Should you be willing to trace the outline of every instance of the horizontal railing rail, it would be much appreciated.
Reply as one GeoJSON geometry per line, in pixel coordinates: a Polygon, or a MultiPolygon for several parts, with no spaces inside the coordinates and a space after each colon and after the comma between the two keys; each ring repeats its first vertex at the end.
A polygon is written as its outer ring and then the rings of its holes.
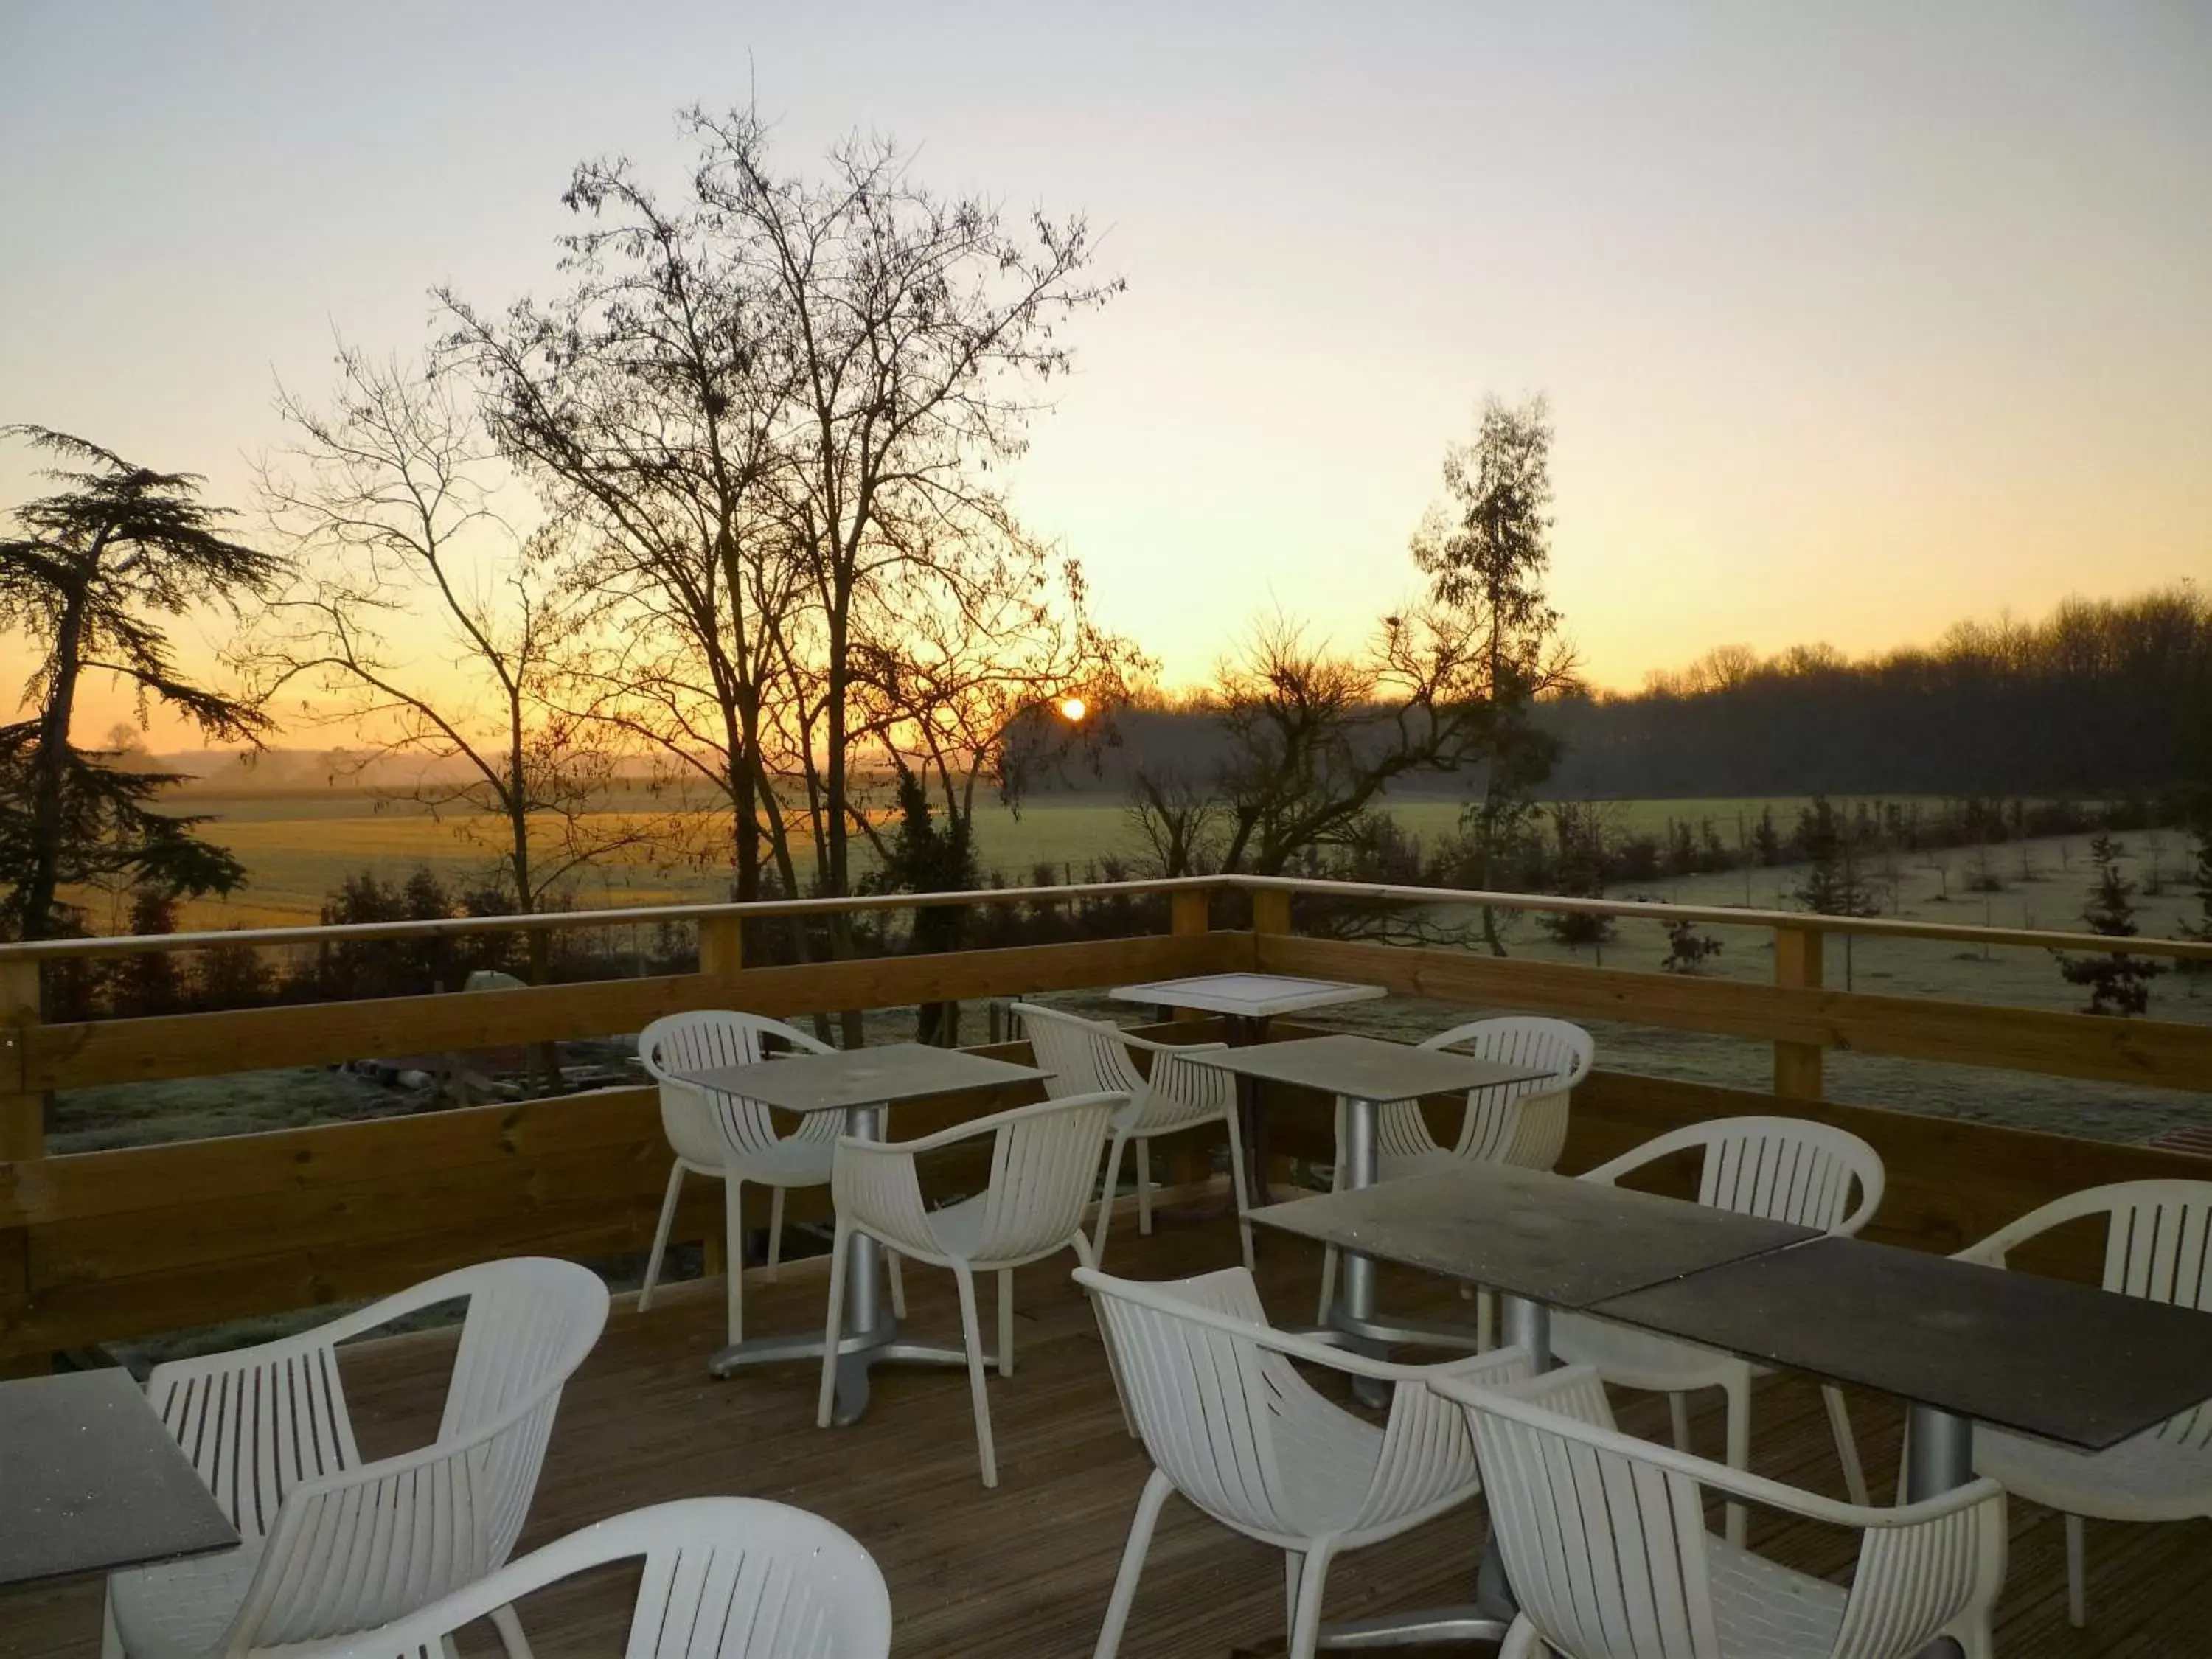
{"type": "Polygon", "coordinates": [[[1237,891],[1417,906],[1443,906],[1800,930],[1814,933],[2097,952],[2123,950],[2138,955],[2212,963],[2212,942],[2142,935],[2122,939],[2090,933],[1929,922],[1901,918],[1830,915],[1814,911],[1582,897],[1553,894],[1347,882],[1308,878],[1227,874],[1024,887],[621,908],[370,923],[320,924],[0,943],[0,963],[91,959],[238,945],[295,947],[347,941],[392,940],[678,923],[872,913],[944,907],[1063,903],[1085,898],[1237,891]]]}

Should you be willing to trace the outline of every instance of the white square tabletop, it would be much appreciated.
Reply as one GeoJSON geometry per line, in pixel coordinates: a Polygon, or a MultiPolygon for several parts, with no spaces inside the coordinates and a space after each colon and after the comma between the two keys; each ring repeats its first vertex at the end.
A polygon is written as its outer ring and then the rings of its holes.
{"type": "Polygon", "coordinates": [[[1109,994],[1115,1000],[1164,1006],[1182,1007],[1247,1018],[1261,1018],[1351,1002],[1378,999],[1389,994],[1385,987],[1251,972],[1233,972],[1115,988],[1109,994]]]}

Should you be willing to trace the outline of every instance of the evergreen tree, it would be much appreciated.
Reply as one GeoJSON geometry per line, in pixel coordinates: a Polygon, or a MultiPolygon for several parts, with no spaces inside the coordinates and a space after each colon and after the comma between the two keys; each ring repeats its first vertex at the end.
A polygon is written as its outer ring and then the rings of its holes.
{"type": "MultiPolygon", "coordinates": [[[[2062,974],[2068,982],[2089,988],[2088,1013],[2125,1016],[2147,1011],[2150,981],[2166,971],[2162,964],[2118,950],[2109,954],[2079,957],[2057,952],[2062,974]]],[[[2097,873],[2081,917],[2091,932],[2121,939],[2138,933],[2131,900],[2136,886],[2121,875],[2118,862],[2124,849],[2109,834],[2099,834],[2091,841],[2091,853],[2097,873]]]]}
{"type": "MultiPolygon", "coordinates": [[[[898,830],[887,843],[883,866],[863,879],[862,891],[927,893],[973,890],[984,885],[971,835],[971,817],[951,813],[941,824],[932,810],[928,792],[920,775],[902,764],[897,770],[898,830]]],[[[962,949],[970,919],[970,906],[939,904],[915,910],[909,949],[917,953],[936,953],[962,949]]],[[[950,1047],[957,1045],[959,1005],[955,1001],[922,1004],[918,1010],[917,1042],[950,1047]]]]}
{"type": "MultiPolygon", "coordinates": [[[[2198,902],[2199,914],[2196,919],[2181,921],[2178,931],[2182,938],[2212,945],[2212,805],[2203,809],[2194,831],[2195,857],[2191,878],[2191,886],[2198,902]]],[[[2194,995],[2196,979],[2207,969],[2209,964],[2191,959],[2179,964],[2181,971],[2189,978],[2191,994],[2194,995]]]]}
{"type": "MultiPolygon", "coordinates": [[[[1807,869],[1792,890],[1803,908],[1819,914],[1844,916],[1870,916],[1879,914],[1879,897],[1858,863],[1847,821],[1824,796],[1816,795],[1809,807],[1802,809],[1796,838],[1807,859],[1807,869]]],[[[1852,935],[1844,934],[1846,990],[1853,985],[1852,935]]]]}
{"type": "MultiPolygon", "coordinates": [[[[1562,896],[1602,898],[1605,883],[1606,830],[1598,805],[1589,803],[1559,802],[1548,808],[1555,845],[1551,886],[1562,896]]],[[[1555,941],[1575,950],[1586,944],[1597,947],[1601,963],[1603,945],[1615,936],[1613,918],[1599,914],[1547,912],[1540,925],[1555,941]]]]}
{"type": "Polygon", "coordinates": [[[64,488],[14,509],[19,535],[0,539],[0,630],[27,635],[34,655],[25,696],[32,718],[0,726],[0,928],[31,940],[70,930],[62,888],[118,877],[170,895],[228,892],[245,875],[232,854],[192,833],[204,818],[156,813],[149,803],[177,775],[113,766],[114,752],[78,748],[71,735],[85,677],[106,674],[196,723],[207,739],[255,742],[270,723],[255,708],[195,683],[174,666],[161,621],[207,604],[234,605],[242,595],[266,591],[283,568],[280,561],[221,534],[225,513],[200,503],[196,474],[155,472],[82,439],[39,427],[0,428],[73,464],[43,474],[64,488]]]}
{"type": "MultiPolygon", "coordinates": [[[[111,989],[116,1014],[126,1017],[149,1016],[177,1012],[183,1004],[183,983],[174,952],[153,951],[122,958],[114,967],[111,989]]],[[[133,891],[127,932],[134,937],[158,937],[175,932],[176,904],[173,896],[162,887],[141,885],[133,891]]]]}
{"type": "Polygon", "coordinates": [[[268,960],[256,946],[242,943],[226,943],[209,947],[200,953],[192,997],[193,1007],[204,1012],[258,1006],[271,1000],[275,979],[268,960]]]}
{"type": "MultiPolygon", "coordinates": [[[[1443,469],[1448,500],[1432,510],[1412,543],[1416,564],[1430,579],[1433,600],[1467,620],[1480,661],[1489,724],[1480,794],[1465,808],[1462,824],[1472,853],[1477,886],[1495,888],[1501,870],[1522,848],[1535,809],[1534,791],[1550,775],[1564,748],[1534,718],[1540,698],[1574,687],[1573,657],[1544,586],[1550,556],[1552,483],[1548,466],[1553,431],[1548,404],[1539,396],[1516,408],[1493,398],[1486,403],[1474,441],[1448,449],[1443,469]]],[[[1492,910],[1483,908],[1484,936],[1493,955],[1506,954],[1492,910]]]]}
{"type": "Polygon", "coordinates": [[[1707,959],[1722,952],[1722,942],[1711,935],[1698,933],[1695,923],[1685,919],[1665,923],[1669,950],[1661,963],[1662,971],[1684,975],[1700,974],[1707,959]]]}
{"type": "Polygon", "coordinates": [[[1762,807],[1759,821],[1752,834],[1752,841],[1759,866],[1771,868],[1779,864],[1782,857],[1782,841],[1773,818],[1771,806],[1762,807]]]}

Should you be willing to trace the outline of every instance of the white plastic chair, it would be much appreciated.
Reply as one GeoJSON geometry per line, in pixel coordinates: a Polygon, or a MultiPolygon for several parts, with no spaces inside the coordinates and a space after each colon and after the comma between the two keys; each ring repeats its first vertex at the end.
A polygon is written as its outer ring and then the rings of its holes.
{"type": "Polygon", "coordinates": [[[649,1310],[686,1172],[725,1181],[727,1341],[743,1340],[744,1184],[749,1181],[772,1189],[767,1268],[772,1281],[779,1265],[787,1189],[826,1185],[830,1179],[835,1143],[842,1126],[838,1113],[811,1113],[790,1136],[779,1135],[767,1105],[742,1096],[700,1089],[670,1074],[761,1062],[769,1056],[764,1040],[776,1038],[799,1053],[830,1054],[830,1046],[791,1026],[758,1015],[736,1011],[697,1011],[666,1016],[649,1024],[637,1039],[641,1062],[659,1085],[664,1131],[675,1156],[638,1304],[640,1311],[649,1310]]]}
{"type": "MultiPolygon", "coordinates": [[[[1698,1202],[1842,1235],[1855,1235],[1875,1212],[1884,1191],[1885,1174],[1880,1157],[1867,1142],[1844,1131],[1797,1117],[1753,1115],[1711,1121],[1668,1133],[1585,1173],[1579,1179],[1610,1184],[1624,1174],[1687,1149],[1703,1151],[1698,1202]]],[[[1676,1447],[1688,1450],[1687,1392],[1717,1387],[1726,1395],[1726,1462],[1732,1469],[1747,1468],[1752,1382],[1766,1372],[1738,1357],[1584,1316],[1559,1311],[1551,1320],[1551,1346],[1562,1362],[1594,1365],[1613,1383],[1668,1393],[1676,1447]]],[[[1823,1383],[1822,1395],[1850,1498],[1863,1506],[1869,1496],[1843,1394],[1836,1385],[1823,1383]]],[[[1731,1504],[1727,1522],[1729,1540],[1740,1547],[1743,1540],[1744,1510],[1731,1504]]]]}
{"type": "Polygon", "coordinates": [[[916,1261],[950,1268],[957,1285],[983,1486],[998,1485],[974,1276],[980,1271],[999,1273],[999,1369],[1007,1377],[1013,1369],[1012,1270],[1070,1248],[1085,1261],[1091,1249],[1081,1228],[1110,1122],[1131,1105],[1127,1095],[1110,1092],[1037,1103],[972,1121],[913,1142],[884,1143],[846,1137],[837,1142],[833,1187],[836,1218],[817,1416],[820,1427],[830,1426],[851,1237],[860,1231],[916,1261]],[[991,1141],[991,1175],[983,1192],[934,1211],[924,1205],[915,1163],[921,1155],[984,1137],[991,1141]]]}
{"type": "MultiPolygon", "coordinates": [[[[1493,1017],[1462,1024],[1425,1039],[1419,1047],[1431,1050],[1462,1049],[1479,1059],[1547,1070],[1547,1077],[1468,1091],[1457,1138],[1449,1147],[1435,1140],[1419,1102],[1384,1103],[1377,1113],[1376,1180],[1398,1179],[1464,1162],[1490,1161],[1547,1171],[1554,1168],[1564,1149],[1568,1129],[1571,1092],[1587,1075],[1594,1061],[1595,1042],[1589,1032],[1570,1022],[1541,1017],[1493,1017]]],[[[1324,1254],[1317,1322],[1327,1324],[1334,1295],[1339,1260],[1334,1246],[1327,1246],[1324,1254]]],[[[1489,1346],[1494,1306],[1486,1290],[1480,1293],[1479,1327],[1481,1346],[1489,1346]]],[[[1335,1129],[1339,1150],[1333,1191],[1342,1188],[1344,1123],[1340,1103],[1335,1129]]]]}
{"type": "Polygon", "coordinates": [[[1910,1659],[1940,1635],[1954,1638],[1969,1659],[1994,1659],[1990,1613],[2002,1583],[2007,1541],[2003,1492],[1984,1479],[1910,1506],[1887,1510],[1838,1502],[1617,1432],[1598,1373],[1578,1366],[1493,1388],[1462,1376],[1437,1381],[1437,1392],[1465,1407],[1480,1455],[1492,1524],[1520,1611],[1499,1651],[1509,1659],[1910,1659]],[[1706,1531],[1704,1494],[1710,1489],[1739,1509],[1747,1502],[1863,1534],[1849,1589],[1756,1555],[1706,1531]]]}
{"type": "Polygon", "coordinates": [[[1134,1142],[1140,1235],[1152,1232],[1150,1142],[1155,1138],[1217,1123],[1225,1127],[1243,1261],[1250,1267],[1255,1261],[1234,1074],[1191,1060],[1191,1054],[1226,1049],[1222,1042],[1177,1046],[1139,1037],[1112,1025],[1031,1004],[1012,1004],[1039,1066],[1053,1073],[1044,1086],[1054,1099],[1095,1092],[1127,1092],[1134,1107],[1125,1126],[1117,1126],[1109,1151],[1092,1244],[1094,1255],[1102,1262],[1125,1144],[1134,1142]],[[1149,1075],[1135,1060],[1139,1052],[1149,1055],[1149,1075]]]}
{"type": "MultiPolygon", "coordinates": [[[[2085,1518],[2152,1522],[2212,1516],[2212,1402],[2207,1402],[2100,1453],[2085,1453],[1981,1425],[1973,1431],[1973,1468],[2022,1497],[2061,1512],[2065,1519],[2069,1620],[2077,1628],[2086,1626],[2085,1518]]],[[[2103,1289],[2191,1309],[2212,1312],[2212,1182],[2157,1180],[2105,1185],[2048,1203],[1959,1254],[1961,1258],[2002,1268],[2013,1249],[2061,1224],[2093,1217],[2106,1218],[2103,1289]]]]}
{"type": "Polygon", "coordinates": [[[492,1576],[370,1633],[304,1651],[301,1659],[442,1659],[447,1639],[465,1626],[566,1577],[605,1565],[642,1557],[643,1567],[624,1650],[626,1659],[886,1659],[892,1633],[890,1600],[882,1574],[868,1553],[846,1532],[808,1511],[762,1499],[709,1496],[632,1511],[586,1528],[506,1566],[492,1576]]]}
{"type": "MultiPolygon", "coordinates": [[[[489,1575],[504,1564],[526,1518],[563,1385],[590,1352],[607,1318],[607,1291],[594,1273],[567,1261],[520,1257],[454,1271],[296,1336],[224,1354],[163,1363],[149,1378],[149,1398],[246,1541],[234,1552],[110,1575],[103,1650],[106,1659],[220,1659],[372,1629],[489,1575]],[[421,1310],[465,1297],[469,1301],[437,1437],[426,1448],[362,1464],[341,1385],[336,1346],[421,1310]]],[[[529,1645],[504,1601],[488,1607],[512,1659],[528,1659],[529,1645]]]]}
{"type": "Polygon", "coordinates": [[[1470,1499],[1481,1489],[1472,1444],[1460,1412],[1422,1384],[1439,1377],[1462,1376],[1502,1382],[1528,1374],[1527,1356],[1515,1348],[1423,1367],[1374,1360],[1270,1327],[1249,1270],[1235,1267],[1171,1283],[1134,1283],[1082,1268],[1073,1277],[1092,1296],[1126,1407],[1155,1466],[1138,1504],[1094,1658],[1115,1659],[1156,1523],[1169,1494],[1177,1492],[1217,1522],[1285,1553],[1285,1614],[1291,1659],[1310,1659],[1316,1646],[1327,1572],[1336,1554],[1385,1541],[1470,1499]],[[1387,1420],[1380,1428],[1319,1395],[1294,1369],[1292,1359],[1395,1385],[1387,1420]]]}

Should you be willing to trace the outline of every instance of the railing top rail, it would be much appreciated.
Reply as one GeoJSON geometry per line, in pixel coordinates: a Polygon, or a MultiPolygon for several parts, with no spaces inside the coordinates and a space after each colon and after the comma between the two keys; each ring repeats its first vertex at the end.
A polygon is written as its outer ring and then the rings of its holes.
{"type": "Polygon", "coordinates": [[[845,914],[963,904],[1002,904],[1205,889],[1220,884],[1219,878],[1190,877],[934,893],[905,893],[619,908],[404,921],[239,928],[146,936],[107,936],[0,944],[0,960],[101,957],[238,945],[293,946],[342,941],[436,938],[706,920],[845,914]]]}
{"type": "Polygon", "coordinates": [[[1249,890],[1269,890],[1392,902],[1467,905],[1717,925],[1795,928],[1816,932],[2107,952],[2121,948],[2133,954],[2212,962],[2212,942],[2139,936],[2122,939],[2095,933],[1926,922],[1876,916],[1853,916],[1747,907],[1693,905],[1642,900],[1612,900],[1499,891],[1240,875],[1222,880],[1249,890]]]}
{"type": "Polygon", "coordinates": [[[1788,927],[1816,932],[2100,952],[2121,949],[2139,955],[2212,963],[2212,942],[2139,936],[2123,940],[2094,933],[1985,927],[1765,908],[1579,897],[1559,895],[1236,874],[1156,878],[934,893],[905,893],[640,907],[426,921],[231,929],[148,936],[114,936],[0,944],[0,962],[109,957],[239,945],[295,946],[353,940],[389,940],[729,919],[848,914],[965,904],[1007,904],[1221,889],[1274,891],[1395,904],[1471,906],[1724,926],[1788,927]]]}

